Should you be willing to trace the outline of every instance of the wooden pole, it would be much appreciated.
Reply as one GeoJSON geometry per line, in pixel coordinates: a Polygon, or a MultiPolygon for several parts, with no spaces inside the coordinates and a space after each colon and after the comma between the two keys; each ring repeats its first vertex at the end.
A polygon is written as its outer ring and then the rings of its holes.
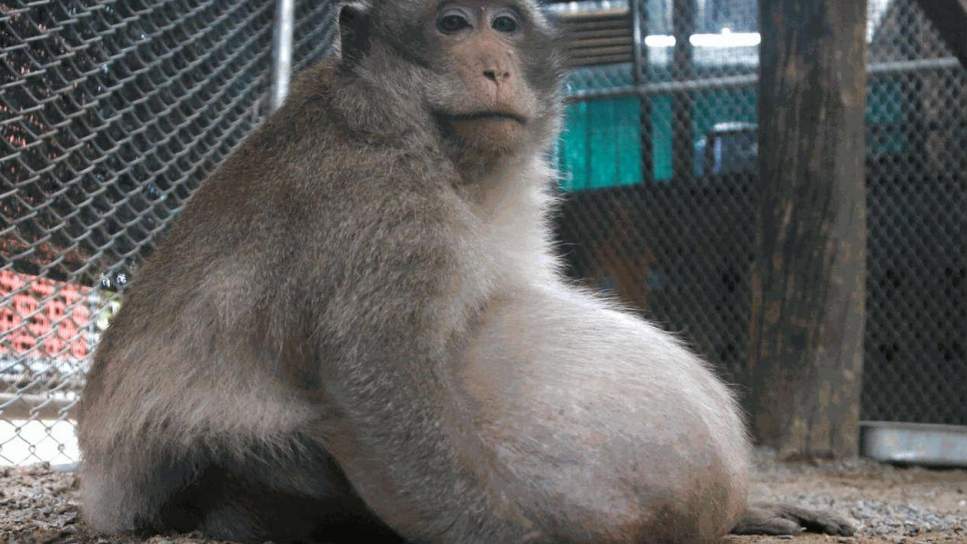
{"type": "Polygon", "coordinates": [[[760,20],[762,35],[759,92],[759,126],[760,201],[757,220],[757,257],[752,276],[753,307],[750,324],[749,403],[755,436],[762,443],[776,448],[783,458],[852,456],[858,453],[858,429],[865,312],[866,216],[864,116],[866,84],[866,0],[760,0],[760,20]]]}

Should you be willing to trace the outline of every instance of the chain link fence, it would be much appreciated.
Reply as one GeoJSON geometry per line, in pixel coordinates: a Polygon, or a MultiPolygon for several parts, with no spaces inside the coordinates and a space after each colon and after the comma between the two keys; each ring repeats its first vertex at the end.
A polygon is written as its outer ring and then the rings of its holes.
{"type": "MultiPolygon", "coordinates": [[[[573,102],[560,150],[566,200],[557,227],[572,277],[608,291],[682,336],[714,363],[729,381],[744,385],[750,308],[749,272],[754,252],[757,172],[757,79],[759,39],[756,0],[636,0],[598,4],[642,46],[604,65],[577,66],[569,81],[573,102]]],[[[871,420],[967,425],[967,357],[965,351],[967,284],[965,169],[967,162],[967,76],[914,0],[869,0],[868,16],[867,180],[869,216],[868,297],[862,418],[871,420]]],[[[602,15],[560,5],[575,32],[577,59],[595,58],[602,15]]]]}
{"type": "MultiPolygon", "coordinates": [[[[267,113],[271,73],[274,0],[0,0],[0,464],[76,461],[71,416],[90,356],[138,263],[196,187],[267,113]]],[[[607,290],[690,341],[734,382],[742,384],[750,306],[747,275],[752,258],[756,164],[757,6],[755,0],[637,0],[551,3],[570,34],[571,61],[567,128],[558,147],[564,203],[556,228],[572,277],[607,290]]],[[[964,206],[965,116],[965,77],[912,0],[870,0],[869,134],[870,264],[866,381],[863,412],[865,418],[967,424],[967,362],[964,355],[965,307],[964,206]]],[[[328,52],[334,35],[333,1],[296,0],[293,63],[296,71],[328,52]]]]}
{"type": "MultiPolygon", "coordinates": [[[[0,0],[0,425],[0,464],[76,461],[71,414],[94,346],[135,266],[199,184],[266,114],[272,51],[274,0],[129,0],[19,1],[0,0]]],[[[297,1],[293,66],[300,68],[329,49],[333,33],[332,2],[297,1]]]]}
{"type": "Polygon", "coordinates": [[[873,420],[925,422],[967,425],[967,232],[967,70],[958,64],[915,2],[907,1],[890,3],[875,15],[878,24],[871,48],[871,75],[868,97],[868,180],[869,244],[868,315],[865,348],[866,361],[863,397],[863,417],[873,420]]]}

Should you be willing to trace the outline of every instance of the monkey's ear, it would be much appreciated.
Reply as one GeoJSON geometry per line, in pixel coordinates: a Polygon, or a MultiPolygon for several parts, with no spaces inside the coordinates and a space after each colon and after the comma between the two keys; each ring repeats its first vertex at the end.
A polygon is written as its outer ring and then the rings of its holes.
{"type": "Polygon", "coordinates": [[[367,52],[369,48],[370,26],[371,22],[370,15],[370,6],[364,2],[348,2],[341,5],[339,13],[340,40],[340,49],[343,65],[350,66],[356,64],[367,52]]]}

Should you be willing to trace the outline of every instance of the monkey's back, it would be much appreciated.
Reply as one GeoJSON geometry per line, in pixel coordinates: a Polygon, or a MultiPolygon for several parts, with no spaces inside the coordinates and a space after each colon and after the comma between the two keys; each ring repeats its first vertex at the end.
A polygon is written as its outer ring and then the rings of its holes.
{"type": "MultiPolygon", "coordinates": [[[[86,414],[98,405],[117,402],[145,409],[152,392],[140,399],[113,398],[121,380],[138,380],[157,385],[160,375],[222,380],[244,371],[238,365],[306,361],[308,357],[279,357],[293,336],[311,333],[306,320],[327,305],[336,283],[366,264],[359,259],[377,260],[378,255],[361,253],[360,246],[381,243],[387,251],[395,244],[406,245],[405,233],[393,233],[387,226],[405,222],[415,208],[427,217],[445,212],[428,173],[432,169],[447,172],[443,161],[427,165],[425,145],[403,139],[372,141],[372,136],[354,133],[331,105],[332,90],[325,80],[335,77],[333,67],[322,63],[300,77],[313,83],[300,85],[281,110],[256,129],[194,193],[164,239],[135,274],[121,308],[98,347],[80,408],[82,439],[92,431],[85,426],[86,414]],[[240,353],[235,361],[212,359],[210,353],[240,353]],[[243,354],[266,356],[253,362],[243,354]],[[132,339],[143,349],[131,349],[132,339]]],[[[278,377],[294,372],[304,385],[308,368],[266,368],[278,377]]],[[[175,397],[178,391],[163,391],[175,397]]]]}
{"type": "MultiPolygon", "coordinates": [[[[399,138],[393,146],[349,130],[331,106],[326,84],[311,85],[312,94],[296,92],[283,108],[252,133],[195,192],[165,238],[135,274],[121,307],[98,347],[79,408],[78,434],[82,454],[82,495],[88,520],[98,529],[108,532],[165,525],[157,519],[166,496],[186,485],[217,457],[244,457],[261,448],[291,454],[291,437],[306,432],[323,432],[332,415],[325,400],[322,338],[338,338],[353,329],[353,299],[379,300],[380,311],[406,313],[410,302],[392,300],[386,269],[400,265],[387,262],[387,255],[433,263],[446,242],[431,240],[454,206],[453,198],[441,197],[441,169],[423,143],[399,138]],[[105,483],[112,481],[131,482],[115,489],[105,483]]],[[[302,77],[331,77],[331,68],[321,65],[302,77]]],[[[333,471],[325,459],[318,468],[322,480],[333,471]]],[[[431,281],[418,274],[408,282],[431,281]]]]}

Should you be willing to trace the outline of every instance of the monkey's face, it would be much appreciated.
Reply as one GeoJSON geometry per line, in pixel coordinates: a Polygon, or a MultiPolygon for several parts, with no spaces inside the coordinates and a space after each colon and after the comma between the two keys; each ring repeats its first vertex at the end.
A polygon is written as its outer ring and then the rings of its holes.
{"type": "Polygon", "coordinates": [[[549,38],[542,33],[541,21],[534,19],[534,13],[512,3],[477,0],[456,0],[440,4],[425,30],[431,50],[438,52],[435,59],[440,79],[429,99],[431,107],[448,135],[475,151],[500,155],[518,150],[546,130],[541,103],[550,100],[556,86],[556,76],[552,73],[541,73],[540,67],[553,65],[552,58],[538,58],[548,54],[549,38]]]}
{"type": "Polygon", "coordinates": [[[532,5],[509,1],[454,0],[437,5],[432,17],[427,18],[424,30],[431,53],[431,65],[435,65],[439,80],[431,87],[428,99],[445,135],[469,151],[499,157],[535,145],[542,145],[555,128],[558,79],[557,61],[553,46],[554,37],[546,23],[532,5]]]}
{"type": "Polygon", "coordinates": [[[420,2],[387,2],[377,5],[374,11],[384,37],[388,34],[393,47],[409,62],[421,69],[423,100],[439,126],[443,137],[465,156],[497,158],[547,145],[556,134],[560,113],[559,87],[561,62],[558,52],[556,33],[532,0],[427,0],[420,2]]]}

